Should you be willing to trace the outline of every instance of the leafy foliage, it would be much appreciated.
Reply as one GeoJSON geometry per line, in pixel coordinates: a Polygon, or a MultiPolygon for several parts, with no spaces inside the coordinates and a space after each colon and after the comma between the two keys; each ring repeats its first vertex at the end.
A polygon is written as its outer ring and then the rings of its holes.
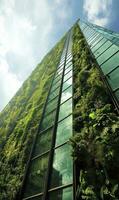
{"type": "Polygon", "coordinates": [[[73,54],[74,76],[74,127],[75,135],[71,139],[71,144],[73,148],[72,154],[74,158],[77,165],[79,177],[79,185],[77,191],[77,195],[79,199],[92,200],[115,200],[119,199],[119,145],[119,118],[114,108],[106,91],[106,89],[102,81],[95,62],[92,57],[84,38],[77,24],[74,28],[73,39],[73,54]]]}
{"type": "Polygon", "coordinates": [[[1,156],[0,165],[0,200],[14,200],[21,186],[25,168],[29,155],[32,143],[38,127],[42,112],[43,108],[48,92],[54,72],[57,66],[62,50],[64,44],[65,36],[44,58],[40,64],[36,68],[32,73],[30,77],[26,80],[21,88],[12,99],[6,107],[0,114],[0,158],[1,156]]]}

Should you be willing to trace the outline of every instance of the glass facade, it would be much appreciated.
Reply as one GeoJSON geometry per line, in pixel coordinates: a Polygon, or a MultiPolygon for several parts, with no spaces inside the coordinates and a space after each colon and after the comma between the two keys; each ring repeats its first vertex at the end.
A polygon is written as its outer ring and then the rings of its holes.
{"type": "Polygon", "coordinates": [[[33,200],[42,199],[53,199],[66,200],[73,200],[73,191],[72,187],[73,181],[73,162],[71,156],[71,152],[70,145],[66,143],[72,135],[72,51],[72,30],[67,35],[67,37],[63,51],[61,57],[60,62],[58,66],[54,75],[50,90],[47,98],[40,125],[40,129],[37,135],[29,166],[30,166],[27,172],[26,180],[25,184],[24,189],[23,199],[35,199],[33,200]],[[47,196],[43,196],[47,194],[47,196]]]}
{"type": "Polygon", "coordinates": [[[79,20],[79,25],[82,31],[91,50],[100,67],[100,68],[104,75],[106,80],[108,83],[112,91],[116,98],[116,101],[119,101],[119,34],[112,31],[108,30],[104,28],[93,24],[80,21],[79,20]]]}

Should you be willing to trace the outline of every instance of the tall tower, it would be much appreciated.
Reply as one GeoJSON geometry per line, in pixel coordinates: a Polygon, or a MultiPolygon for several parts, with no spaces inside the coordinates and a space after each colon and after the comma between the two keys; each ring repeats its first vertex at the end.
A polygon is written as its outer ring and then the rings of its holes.
{"type": "Polygon", "coordinates": [[[111,198],[112,194],[115,199],[118,197],[118,188],[119,176],[114,174],[119,172],[118,146],[119,120],[118,116],[119,108],[119,35],[113,32],[98,26],[78,20],[55,47],[49,52],[25,82],[21,88],[1,113],[0,116],[0,137],[1,157],[0,170],[1,176],[0,180],[1,194],[0,193],[1,200],[12,200],[16,199],[25,200],[59,200],[90,199],[88,200],[111,198]],[[113,164],[116,160],[116,165],[113,164]]]}

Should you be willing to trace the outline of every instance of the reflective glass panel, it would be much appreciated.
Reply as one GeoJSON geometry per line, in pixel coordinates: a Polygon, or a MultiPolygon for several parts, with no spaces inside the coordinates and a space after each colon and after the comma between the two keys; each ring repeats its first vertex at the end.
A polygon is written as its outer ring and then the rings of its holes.
{"type": "Polygon", "coordinates": [[[59,87],[51,93],[50,94],[48,98],[48,101],[52,100],[54,98],[58,95],[59,95],[60,87],[59,87]]]}
{"type": "Polygon", "coordinates": [[[92,52],[94,52],[102,45],[106,42],[106,39],[104,38],[97,44],[96,45],[96,46],[92,48],[92,52]]]}
{"type": "Polygon", "coordinates": [[[63,79],[64,82],[72,76],[72,70],[70,71],[66,74],[65,73],[64,80],[63,79]]]}
{"type": "Polygon", "coordinates": [[[58,99],[58,95],[56,98],[47,103],[46,110],[45,109],[45,114],[50,112],[56,108],[57,107],[58,99]]]}
{"type": "Polygon", "coordinates": [[[52,133],[53,130],[52,129],[48,129],[48,130],[38,135],[36,141],[34,150],[33,154],[33,158],[34,157],[43,153],[47,151],[51,148],[52,133]]]}
{"type": "Polygon", "coordinates": [[[56,149],[55,148],[54,156],[52,172],[51,177],[51,184],[50,188],[53,188],[59,186],[68,184],[72,183],[73,173],[72,174],[73,168],[72,163],[71,150],[70,146],[67,144],[66,144],[62,146],[56,149]]]}
{"type": "MultiPolygon", "coordinates": [[[[42,200],[43,199],[42,196],[37,196],[33,197],[28,199],[29,200],[42,200]]],[[[25,200],[27,199],[22,199],[25,200]]]]}
{"type": "Polygon", "coordinates": [[[119,48],[115,45],[113,45],[102,54],[97,58],[97,60],[99,64],[100,65],[110,57],[119,50],[119,48]]]}
{"type": "Polygon", "coordinates": [[[63,87],[62,91],[69,87],[71,84],[72,86],[72,76],[71,78],[67,80],[67,81],[63,83],[63,87]]]}
{"type": "Polygon", "coordinates": [[[65,69],[65,74],[67,74],[71,69],[72,71],[72,65],[70,66],[69,67],[65,69]]]}
{"type": "Polygon", "coordinates": [[[119,66],[119,52],[117,53],[113,56],[107,61],[105,63],[101,65],[101,68],[105,75],[106,74],[108,73],[116,67],[119,66]]]}
{"type": "Polygon", "coordinates": [[[49,200],[73,200],[73,191],[72,187],[67,187],[69,188],[66,188],[55,191],[49,193],[49,200]]]}
{"type": "Polygon", "coordinates": [[[65,102],[60,106],[59,119],[60,120],[64,118],[70,114],[72,113],[72,98],[70,99],[65,102]]]}
{"type": "Polygon", "coordinates": [[[107,77],[110,84],[113,90],[114,89],[115,89],[119,87],[119,66],[118,68],[113,71],[113,72],[108,75],[108,77],[107,77]]]}
{"type": "Polygon", "coordinates": [[[54,84],[62,79],[62,75],[59,75],[58,77],[57,75],[53,82],[53,84],[54,84]]]}
{"type": "Polygon", "coordinates": [[[49,154],[47,154],[43,156],[36,159],[31,162],[29,173],[27,177],[26,187],[25,190],[24,197],[32,196],[33,195],[43,192],[45,180],[46,173],[48,165],[48,160],[49,154]]]}
{"type": "Polygon", "coordinates": [[[56,110],[54,111],[49,114],[45,116],[44,117],[43,121],[42,122],[41,129],[43,130],[53,125],[55,121],[56,110]]]}
{"type": "Polygon", "coordinates": [[[61,103],[62,103],[68,99],[72,96],[72,86],[70,86],[70,87],[63,91],[62,94],[61,99],[61,103]]]}
{"type": "Polygon", "coordinates": [[[98,45],[98,41],[99,43],[103,37],[101,35],[96,41],[91,44],[91,50],[97,43],[98,45]]]}
{"type": "Polygon", "coordinates": [[[70,116],[64,119],[63,121],[59,122],[56,135],[56,146],[57,146],[67,141],[68,140],[70,139],[68,138],[72,136],[72,115],[70,115],[70,116]]]}
{"type": "Polygon", "coordinates": [[[53,83],[52,87],[50,92],[52,92],[58,87],[60,87],[61,83],[61,79],[55,83],[53,83]]]}
{"type": "Polygon", "coordinates": [[[109,48],[112,44],[110,41],[108,41],[105,43],[94,53],[95,57],[97,57],[102,54],[105,50],[109,48]]]}

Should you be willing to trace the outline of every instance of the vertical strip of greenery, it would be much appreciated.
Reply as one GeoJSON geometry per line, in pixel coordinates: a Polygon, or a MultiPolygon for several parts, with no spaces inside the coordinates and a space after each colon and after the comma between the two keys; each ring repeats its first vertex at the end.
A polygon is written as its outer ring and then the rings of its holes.
{"type": "Polygon", "coordinates": [[[77,168],[80,173],[79,178],[79,184],[77,192],[78,199],[93,200],[115,200],[119,199],[119,118],[112,105],[110,98],[107,93],[105,86],[101,79],[95,62],[92,57],[87,45],[86,41],[81,32],[78,25],[75,25],[73,33],[73,55],[74,77],[74,109],[73,113],[74,119],[73,124],[74,134],[75,136],[71,138],[71,142],[73,149],[72,154],[77,164],[77,168]]]}
{"type": "Polygon", "coordinates": [[[26,80],[21,88],[9,103],[6,107],[0,114],[0,200],[11,200],[15,199],[17,193],[20,189],[24,173],[25,168],[29,155],[30,150],[32,145],[33,139],[36,133],[40,120],[44,104],[48,93],[52,78],[54,74],[53,72],[55,71],[61,55],[65,39],[64,37],[45,57],[42,61],[32,73],[30,77],[26,80]]]}

